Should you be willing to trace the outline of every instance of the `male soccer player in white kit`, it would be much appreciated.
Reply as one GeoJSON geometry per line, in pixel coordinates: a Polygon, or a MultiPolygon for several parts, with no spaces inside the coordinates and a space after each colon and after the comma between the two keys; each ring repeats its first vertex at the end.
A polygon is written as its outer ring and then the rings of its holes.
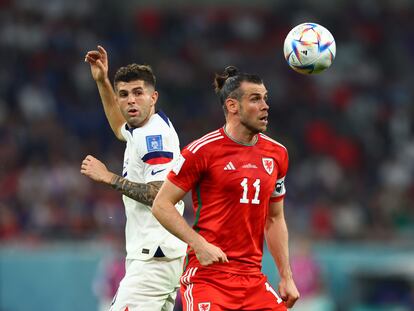
{"type": "MultiPolygon", "coordinates": [[[[186,244],[172,235],[160,225],[151,212],[153,200],[180,152],[178,136],[171,122],[163,112],[154,110],[159,95],[155,89],[155,77],[150,66],[133,64],[121,68],[116,72],[114,80],[115,95],[108,77],[108,60],[106,51],[100,45],[97,50],[88,52],[85,57],[91,68],[92,75],[97,85],[108,121],[117,138],[126,142],[122,177],[107,170],[104,164],[89,154],[81,164],[81,173],[96,181],[108,184],[123,194],[126,216],[126,273],[120,284],[111,306],[111,311],[168,311],[173,310],[186,248],[186,244]]],[[[176,206],[179,212],[183,214],[184,204],[181,200],[176,206]]]]}

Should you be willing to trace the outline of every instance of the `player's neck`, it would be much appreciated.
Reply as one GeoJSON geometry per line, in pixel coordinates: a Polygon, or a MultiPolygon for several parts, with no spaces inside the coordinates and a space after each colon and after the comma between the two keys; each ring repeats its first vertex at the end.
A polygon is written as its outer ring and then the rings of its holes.
{"type": "Polygon", "coordinates": [[[241,124],[237,126],[233,125],[229,123],[226,123],[224,127],[224,131],[229,138],[235,142],[240,144],[247,145],[254,145],[257,141],[258,137],[257,133],[253,133],[241,124]]]}

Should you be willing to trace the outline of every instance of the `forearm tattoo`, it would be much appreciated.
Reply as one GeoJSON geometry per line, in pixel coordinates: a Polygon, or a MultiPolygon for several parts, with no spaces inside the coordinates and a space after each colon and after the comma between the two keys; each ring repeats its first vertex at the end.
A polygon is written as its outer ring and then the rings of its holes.
{"type": "Polygon", "coordinates": [[[153,202],[163,182],[159,181],[151,182],[147,184],[143,183],[132,182],[116,174],[111,180],[111,184],[112,188],[133,199],[150,207],[152,207],[153,202]]]}

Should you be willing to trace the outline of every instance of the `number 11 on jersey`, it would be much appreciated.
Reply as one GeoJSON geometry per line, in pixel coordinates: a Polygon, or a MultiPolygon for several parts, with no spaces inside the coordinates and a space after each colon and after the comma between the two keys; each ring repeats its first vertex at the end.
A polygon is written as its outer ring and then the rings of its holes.
{"type": "MultiPolygon", "coordinates": [[[[248,178],[244,178],[241,183],[241,185],[243,189],[243,193],[241,198],[240,199],[240,203],[248,204],[250,201],[248,198],[249,187],[248,182],[248,178]]],[[[254,183],[253,182],[253,186],[255,190],[254,198],[251,201],[252,204],[260,204],[260,200],[258,199],[260,191],[260,179],[256,179],[254,183]]]]}

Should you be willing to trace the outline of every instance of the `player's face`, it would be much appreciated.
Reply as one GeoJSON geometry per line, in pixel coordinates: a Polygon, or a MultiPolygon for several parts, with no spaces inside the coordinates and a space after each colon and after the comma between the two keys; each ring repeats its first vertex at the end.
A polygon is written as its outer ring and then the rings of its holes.
{"type": "Polygon", "coordinates": [[[257,133],[266,131],[268,122],[268,113],[269,107],[267,103],[267,90],[263,84],[257,84],[246,82],[242,82],[240,87],[243,93],[242,97],[239,103],[239,115],[240,123],[249,130],[253,133],[257,133]]]}
{"type": "Polygon", "coordinates": [[[124,82],[118,82],[116,86],[116,94],[121,112],[129,126],[134,127],[139,127],[143,126],[154,112],[155,108],[154,108],[159,94],[150,86],[146,85],[144,81],[140,80],[134,80],[136,81],[124,82]]]}

